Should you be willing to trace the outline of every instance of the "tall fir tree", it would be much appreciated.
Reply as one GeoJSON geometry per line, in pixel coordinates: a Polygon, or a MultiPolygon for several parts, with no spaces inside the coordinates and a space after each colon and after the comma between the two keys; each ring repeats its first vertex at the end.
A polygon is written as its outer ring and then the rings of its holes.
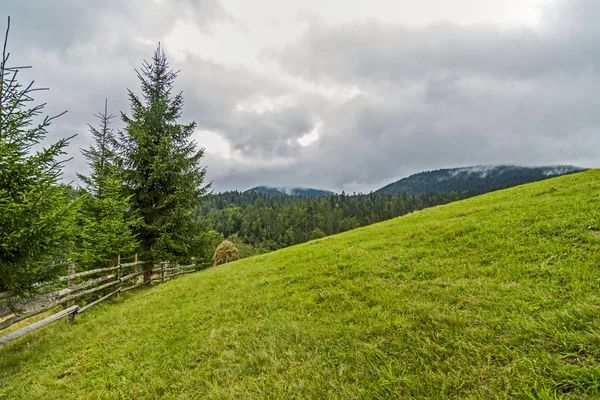
{"type": "Polygon", "coordinates": [[[82,269],[91,269],[100,267],[108,263],[114,263],[119,254],[129,254],[133,252],[137,245],[132,229],[136,219],[129,212],[129,199],[124,192],[123,176],[118,153],[118,144],[115,131],[110,127],[116,115],[108,114],[107,100],[103,111],[94,116],[99,120],[99,129],[89,124],[89,130],[94,139],[94,143],[87,149],[81,150],[90,168],[89,176],[78,174],[88,194],[84,201],[80,215],[82,228],[78,237],[78,251],[73,255],[82,269]]]}
{"type": "Polygon", "coordinates": [[[31,290],[34,284],[52,280],[64,272],[64,266],[52,262],[60,258],[60,251],[69,251],[76,218],[77,201],[71,200],[71,189],[66,185],[60,185],[60,179],[64,162],[59,160],[65,154],[64,150],[70,138],[63,139],[42,149],[40,145],[45,139],[52,121],[57,117],[42,117],[44,104],[33,105],[36,89],[31,81],[26,87],[18,83],[19,71],[24,67],[9,67],[7,48],[10,21],[9,17],[0,64],[0,292],[11,291],[18,295],[31,290]]]}
{"type": "Polygon", "coordinates": [[[145,282],[149,284],[151,264],[158,259],[180,259],[189,258],[201,247],[199,241],[203,231],[195,212],[208,194],[209,186],[204,184],[206,169],[199,165],[204,152],[191,137],[194,131],[195,123],[182,124],[178,122],[182,114],[183,102],[182,93],[174,94],[172,90],[178,73],[170,69],[165,55],[159,45],[150,62],[144,61],[141,70],[136,72],[141,84],[141,98],[129,90],[131,116],[121,113],[125,126],[122,140],[126,185],[131,199],[132,211],[139,220],[134,229],[141,243],[142,255],[152,263],[146,264],[145,282]]]}

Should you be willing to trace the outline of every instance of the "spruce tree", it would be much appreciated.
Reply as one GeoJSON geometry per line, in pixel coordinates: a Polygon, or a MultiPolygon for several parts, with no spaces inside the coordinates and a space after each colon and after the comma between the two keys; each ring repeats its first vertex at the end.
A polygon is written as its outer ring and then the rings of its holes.
{"type": "Polygon", "coordinates": [[[77,202],[71,200],[71,188],[59,182],[64,162],[59,160],[62,156],[70,138],[62,139],[46,148],[41,147],[52,121],[60,115],[53,117],[42,117],[44,104],[33,105],[33,96],[37,90],[32,82],[25,87],[18,82],[19,72],[23,67],[10,67],[8,63],[10,55],[7,51],[8,35],[11,23],[9,18],[0,64],[0,292],[9,291],[21,294],[33,288],[34,284],[52,280],[65,271],[64,266],[52,261],[60,259],[60,253],[69,251],[76,215],[77,202]]]}
{"type": "Polygon", "coordinates": [[[129,214],[129,198],[124,194],[123,175],[120,165],[116,135],[111,126],[114,115],[108,113],[106,100],[104,110],[95,116],[99,121],[99,129],[89,124],[89,130],[94,139],[94,144],[90,145],[88,149],[82,149],[82,153],[87,160],[90,170],[89,176],[78,174],[88,194],[85,200],[80,214],[82,227],[79,237],[79,248],[74,257],[82,269],[91,269],[100,267],[109,262],[115,262],[119,254],[131,254],[135,249],[137,244],[131,228],[135,222],[134,217],[129,214]]]}
{"type": "Polygon", "coordinates": [[[90,168],[90,175],[86,176],[78,173],[77,176],[84,184],[85,189],[96,197],[101,198],[103,197],[105,190],[104,186],[106,177],[110,175],[113,171],[116,171],[119,163],[118,150],[118,142],[115,131],[111,127],[113,120],[116,116],[108,113],[107,99],[105,102],[104,111],[94,115],[98,120],[99,129],[88,123],[89,131],[94,139],[94,144],[90,145],[88,149],[81,149],[81,153],[85,157],[90,168]]]}
{"type": "MultiPolygon", "coordinates": [[[[132,212],[139,219],[134,230],[140,240],[142,254],[149,261],[185,259],[193,255],[199,247],[198,241],[203,233],[195,212],[207,194],[210,185],[204,185],[206,169],[199,165],[205,149],[198,149],[196,143],[191,137],[196,123],[179,124],[183,106],[183,97],[181,92],[174,94],[173,89],[177,73],[170,69],[165,55],[159,45],[150,62],[144,61],[141,70],[136,72],[141,84],[141,98],[129,90],[130,116],[122,112],[122,118],[125,124],[122,142],[126,184],[131,200],[132,212]]],[[[147,264],[144,279],[149,284],[151,264],[147,264]]]]}

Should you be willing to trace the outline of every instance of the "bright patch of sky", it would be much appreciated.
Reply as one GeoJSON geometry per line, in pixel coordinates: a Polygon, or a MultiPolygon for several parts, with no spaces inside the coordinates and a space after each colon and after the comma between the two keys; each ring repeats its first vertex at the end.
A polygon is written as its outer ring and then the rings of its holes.
{"type": "Polygon", "coordinates": [[[323,125],[322,123],[318,123],[312,130],[301,137],[297,140],[300,145],[304,147],[306,147],[315,142],[319,139],[320,133],[321,130],[323,125]]]}

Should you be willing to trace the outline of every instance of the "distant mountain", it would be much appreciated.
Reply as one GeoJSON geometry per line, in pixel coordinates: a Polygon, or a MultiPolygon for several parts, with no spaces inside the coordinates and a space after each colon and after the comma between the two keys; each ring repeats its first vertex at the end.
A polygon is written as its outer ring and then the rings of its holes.
{"type": "Polygon", "coordinates": [[[280,188],[265,186],[258,186],[245,191],[248,192],[255,192],[274,195],[297,196],[324,197],[328,197],[335,193],[325,190],[321,190],[310,188],[290,188],[280,187],[280,188]]]}
{"type": "Polygon", "coordinates": [[[460,193],[467,192],[472,195],[484,193],[523,184],[538,181],[552,177],[583,171],[584,168],[566,165],[535,167],[528,167],[504,165],[500,166],[475,166],[469,167],[437,170],[418,173],[390,184],[376,191],[375,193],[386,194],[399,194],[405,192],[411,194],[417,194],[431,191],[460,193]]]}

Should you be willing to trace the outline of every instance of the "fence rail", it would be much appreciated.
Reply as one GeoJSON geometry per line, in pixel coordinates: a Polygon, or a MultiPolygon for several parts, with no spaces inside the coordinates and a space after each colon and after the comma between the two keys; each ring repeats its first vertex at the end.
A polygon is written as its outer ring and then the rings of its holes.
{"type": "Polygon", "coordinates": [[[8,291],[6,292],[1,292],[0,295],[0,300],[7,298],[9,298],[15,295],[16,294],[12,291],[8,291]]]}
{"type": "Polygon", "coordinates": [[[69,267],[69,274],[59,278],[55,281],[55,286],[67,282],[67,286],[29,299],[17,299],[13,291],[4,292],[0,293],[0,331],[9,327],[16,323],[48,311],[65,304],[67,308],[0,338],[0,345],[7,343],[39,328],[64,317],[73,322],[76,315],[84,312],[90,308],[116,295],[154,281],[172,279],[177,276],[194,272],[196,268],[194,264],[184,266],[180,266],[167,262],[163,262],[152,266],[149,282],[136,282],[138,277],[144,274],[149,270],[137,270],[142,266],[147,265],[149,261],[137,261],[137,254],[136,261],[128,263],[120,263],[120,257],[117,265],[109,267],[75,273],[75,268],[72,263],[69,267]],[[81,307],[75,304],[76,299],[86,300],[86,304],[81,307]],[[106,272],[112,272],[108,275],[92,277],[106,272]],[[93,278],[81,282],[77,281],[85,277],[93,278]],[[112,291],[107,294],[109,287],[112,291]]]}

